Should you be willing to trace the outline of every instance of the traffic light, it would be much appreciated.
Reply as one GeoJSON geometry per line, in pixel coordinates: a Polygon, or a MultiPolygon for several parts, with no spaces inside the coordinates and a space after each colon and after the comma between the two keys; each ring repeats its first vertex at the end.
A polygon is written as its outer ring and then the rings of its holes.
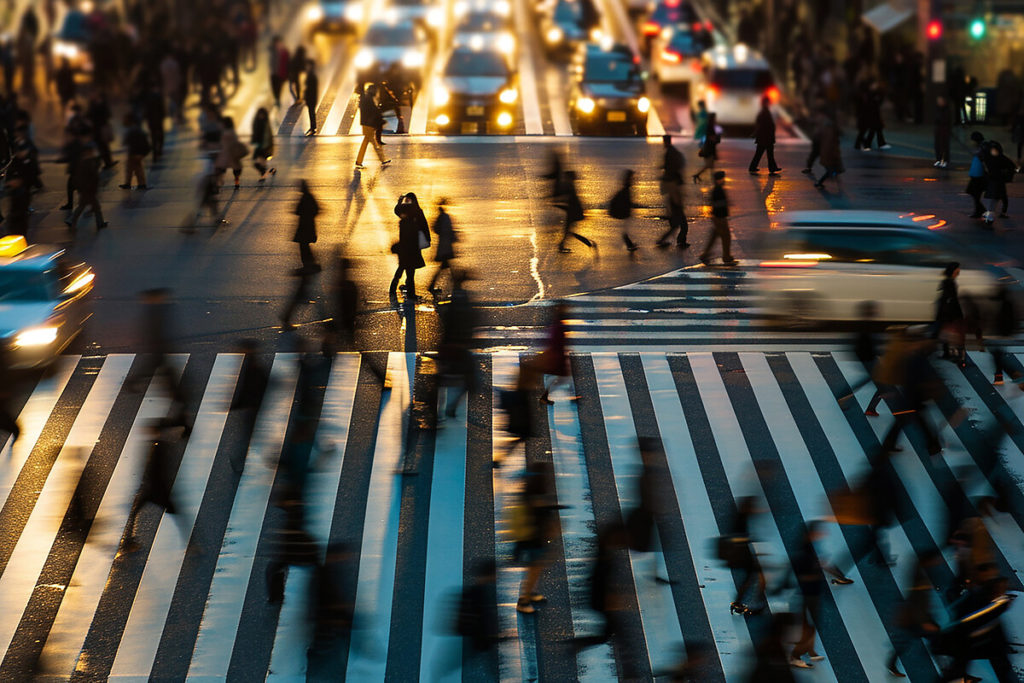
{"type": "Polygon", "coordinates": [[[983,38],[986,32],[986,24],[983,18],[978,17],[973,19],[970,23],[968,28],[970,36],[975,40],[979,40],[983,38]]]}
{"type": "Polygon", "coordinates": [[[927,25],[926,30],[926,34],[929,40],[935,41],[941,39],[943,32],[943,26],[941,20],[937,19],[932,19],[927,25]]]}

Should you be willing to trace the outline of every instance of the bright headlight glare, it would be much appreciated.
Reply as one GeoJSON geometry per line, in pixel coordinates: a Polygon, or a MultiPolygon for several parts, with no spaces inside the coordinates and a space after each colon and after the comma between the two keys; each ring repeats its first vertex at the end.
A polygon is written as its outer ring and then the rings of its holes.
{"type": "Polygon", "coordinates": [[[432,27],[438,27],[442,24],[443,16],[439,8],[433,8],[427,12],[426,18],[427,24],[432,27]]]}
{"type": "Polygon", "coordinates": [[[320,21],[324,16],[324,9],[318,4],[307,7],[306,15],[307,19],[312,22],[320,21]]]}
{"type": "Polygon", "coordinates": [[[402,56],[402,65],[409,68],[423,66],[425,59],[423,53],[415,50],[409,50],[402,56]]]}
{"type": "Polygon", "coordinates": [[[56,41],[54,44],[54,54],[59,57],[64,57],[69,59],[73,59],[77,57],[79,50],[75,44],[63,41],[56,41]]]}
{"type": "Polygon", "coordinates": [[[642,97],[637,101],[637,106],[638,110],[642,113],[647,113],[650,108],[650,100],[646,97],[642,97]]]}
{"type": "Polygon", "coordinates": [[[349,4],[344,11],[345,18],[350,22],[355,23],[360,22],[363,18],[363,8],[361,4],[349,4]]]}
{"type": "Polygon", "coordinates": [[[15,338],[14,344],[18,347],[28,347],[45,346],[53,343],[57,339],[58,328],[55,326],[46,326],[27,329],[18,334],[15,338]]]}
{"type": "Polygon", "coordinates": [[[503,90],[502,90],[499,96],[500,101],[505,104],[512,104],[516,101],[518,94],[516,88],[508,88],[503,90]]]}
{"type": "Polygon", "coordinates": [[[563,37],[563,31],[558,27],[552,27],[547,30],[545,37],[548,42],[553,44],[561,41],[563,37]]]}
{"type": "Polygon", "coordinates": [[[438,126],[446,126],[450,123],[450,119],[448,115],[444,114],[441,114],[436,117],[435,121],[438,126]]]}
{"type": "Polygon", "coordinates": [[[85,288],[93,282],[95,275],[91,272],[86,272],[76,278],[65,288],[64,293],[67,294],[72,294],[85,288]]]}
{"type": "Polygon", "coordinates": [[[516,43],[514,36],[508,33],[503,33],[499,38],[497,43],[499,51],[507,55],[515,51],[516,43]]]}
{"type": "Polygon", "coordinates": [[[503,112],[498,115],[497,120],[498,125],[503,128],[511,127],[512,121],[512,115],[507,112],[503,112]]]}
{"type": "Polygon", "coordinates": [[[594,100],[588,97],[584,97],[577,100],[576,107],[582,112],[586,114],[592,113],[595,108],[595,104],[594,100]]]}
{"type": "Polygon", "coordinates": [[[444,86],[439,84],[434,88],[433,99],[435,106],[445,106],[450,100],[450,91],[444,86]]]}
{"type": "Polygon", "coordinates": [[[511,4],[506,0],[499,0],[494,6],[494,10],[497,14],[508,17],[511,13],[511,4]]]}
{"type": "Polygon", "coordinates": [[[373,53],[367,49],[362,49],[356,56],[354,61],[357,68],[366,68],[372,65],[375,60],[373,53]]]}

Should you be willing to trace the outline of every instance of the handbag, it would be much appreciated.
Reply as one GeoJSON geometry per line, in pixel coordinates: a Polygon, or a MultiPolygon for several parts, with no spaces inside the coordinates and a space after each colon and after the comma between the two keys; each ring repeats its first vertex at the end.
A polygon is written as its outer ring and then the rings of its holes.
{"type": "Polygon", "coordinates": [[[418,232],[419,249],[421,250],[429,248],[431,244],[429,233],[422,230],[418,232]]]}

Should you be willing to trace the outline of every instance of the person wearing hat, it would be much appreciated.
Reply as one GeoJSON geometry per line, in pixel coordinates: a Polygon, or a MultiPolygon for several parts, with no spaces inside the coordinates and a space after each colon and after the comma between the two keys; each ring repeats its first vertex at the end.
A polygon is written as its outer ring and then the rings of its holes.
{"type": "Polygon", "coordinates": [[[714,187],[711,193],[711,201],[710,205],[713,227],[710,239],[700,257],[701,262],[705,265],[709,265],[710,251],[716,240],[720,240],[722,245],[722,256],[723,264],[729,266],[736,265],[737,261],[731,256],[731,237],[728,219],[729,213],[727,196],[724,188],[726,175],[724,171],[716,171],[714,175],[714,187]]]}
{"type": "Polygon", "coordinates": [[[985,213],[985,208],[981,200],[983,194],[987,188],[984,154],[987,147],[983,134],[978,131],[973,131],[970,138],[975,145],[975,151],[969,169],[969,180],[965,191],[973,198],[974,210],[970,217],[974,218],[982,218],[985,213]]]}

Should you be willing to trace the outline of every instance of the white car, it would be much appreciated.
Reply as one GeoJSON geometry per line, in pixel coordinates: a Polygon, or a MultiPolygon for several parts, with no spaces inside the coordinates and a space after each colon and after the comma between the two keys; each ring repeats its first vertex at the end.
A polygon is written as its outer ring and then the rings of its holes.
{"type": "Polygon", "coordinates": [[[877,211],[800,211],[781,214],[767,238],[765,258],[759,265],[764,278],[762,308],[766,314],[798,322],[857,320],[862,302],[875,302],[878,321],[901,322],[928,322],[934,320],[935,304],[946,265],[958,261],[962,269],[957,281],[961,300],[972,298],[984,314],[1000,284],[1015,282],[1001,269],[988,264],[942,230],[946,222],[929,214],[899,214],[877,211]]]}
{"type": "Polygon", "coordinates": [[[517,63],[517,42],[514,28],[508,13],[508,4],[497,7],[505,7],[505,12],[498,9],[468,9],[462,10],[460,5],[456,7],[457,23],[452,39],[453,48],[468,48],[475,51],[494,49],[506,57],[511,66],[517,63]]]}
{"type": "Polygon", "coordinates": [[[701,78],[703,73],[702,53],[708,48],[708,39],[711,35],[704,32],[696,33],[689,27],[667,27],[652,41],[651,62],[653,76],[663,85],[688,84],[701,78]]]}
{"type": "Polygon", "coordinates": [[[383,79],[400,77],[418,86],[421,82],[429,51],[427,42],[422,28],[410,21],[376,21],[370,25],[362,41],[362,46],[355,56],[354,61],[358,82],[360,86],[367,82],[376,82],[383,79]]]}
{"type": "Polygon", "coordinates": [[[692,105],[701,100],[705,101],[709,111],[716,113],[718,123],[722,125],[739,125],[752,126],[761,107],[761,98],[768,97],[773,103],[778,101],[780,94],[767,61],[758,53],[740,44],[731,48],[721,46],[705,51],[702,57],[702,76],[690,87],[690,100],[692,105]]]}

